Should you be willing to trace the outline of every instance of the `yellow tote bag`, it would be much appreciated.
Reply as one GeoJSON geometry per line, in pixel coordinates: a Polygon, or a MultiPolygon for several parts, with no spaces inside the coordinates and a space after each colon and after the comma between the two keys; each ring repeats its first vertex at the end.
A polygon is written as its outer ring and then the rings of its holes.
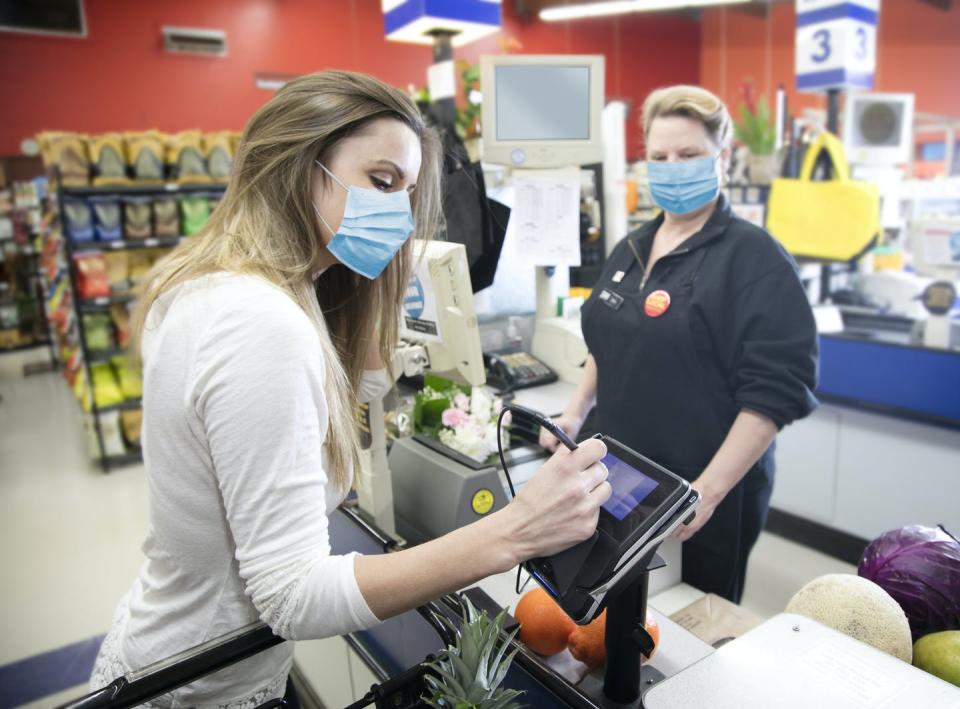
{"type": "Polygon", "coordinates": [[[772,183],[767,212],[767,228],[793,256],[832,261],[850,261],[862,255],[872,244],[880,229],[879,191],[875,184],[850,179],[849,169],[840,140],[831,133],[823,132],[808,148],[799,178],[777,178],[772,183]],[[820,149],[826,149],[833,166],[833,179],[814,182],[811,178],[820,149]]]}

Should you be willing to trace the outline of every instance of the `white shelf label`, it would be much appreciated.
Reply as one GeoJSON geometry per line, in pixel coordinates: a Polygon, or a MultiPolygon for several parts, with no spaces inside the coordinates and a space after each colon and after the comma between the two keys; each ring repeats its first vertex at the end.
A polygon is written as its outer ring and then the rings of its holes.
{"type": "Polygon", "coordinates": [[[145,247],[155,247],[159,245],[159,239],[155,238],[146,238],[143,243],[145,247]]]}

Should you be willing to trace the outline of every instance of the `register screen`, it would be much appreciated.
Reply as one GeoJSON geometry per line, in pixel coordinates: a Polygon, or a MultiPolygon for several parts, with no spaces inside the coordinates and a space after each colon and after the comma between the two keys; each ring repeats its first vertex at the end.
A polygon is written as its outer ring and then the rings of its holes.
{"type": "Polygon", "coordinates": [[[501,141],[522,140],[590,140],[590,75],[588,66],[518,65],[495,67],[496,114],[496,138],[501,141]]]}
{"type": "Polygon", "coordinates": [[[658,486],[657,482],[609,453],[602,461],[609,471],[608,481],[612,488],[612,495],[602,506],[620,522],[643,501],[658,486]]]}

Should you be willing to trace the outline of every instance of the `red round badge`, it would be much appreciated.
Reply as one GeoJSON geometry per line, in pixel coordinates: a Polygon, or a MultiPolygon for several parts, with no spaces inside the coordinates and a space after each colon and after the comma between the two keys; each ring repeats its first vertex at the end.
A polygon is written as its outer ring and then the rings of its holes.
{"type": "Polygon", "coordinates": [[[649,294],[645,301],[644,310],[647,316],[654,318],[659,317],[665,313],[670,308],[671,299],[669,293],[664,290],[658,290],[649,294]]]}

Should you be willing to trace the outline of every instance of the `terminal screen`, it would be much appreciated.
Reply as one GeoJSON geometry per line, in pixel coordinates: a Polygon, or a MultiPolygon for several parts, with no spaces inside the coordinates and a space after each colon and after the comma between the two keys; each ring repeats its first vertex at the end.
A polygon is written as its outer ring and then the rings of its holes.
{"type": "Polygon", "coordinates": [[[609,453],[601,460],[609,471],[608,481],[612,488],[612,495],[602,506],[608,512],[621,522],[659,486],[658,482],[609,453]]]}
{"type": "Polygon", "coordinates": [[[590,71],[588,66],[530,65],[512,65],[495,67],[496,115],[496,138],[501,141],[528,140],[590,140],[590,71]]]}

